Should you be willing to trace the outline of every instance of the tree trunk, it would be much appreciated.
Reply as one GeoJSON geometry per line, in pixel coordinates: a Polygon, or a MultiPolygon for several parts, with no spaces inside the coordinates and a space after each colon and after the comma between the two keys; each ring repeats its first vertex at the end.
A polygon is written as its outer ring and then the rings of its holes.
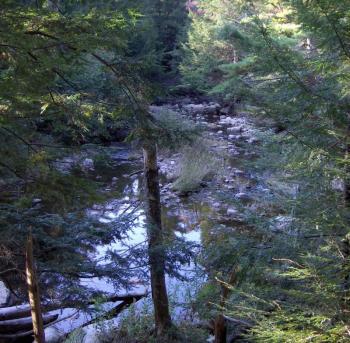
{"type": "Polygon", "coordinates": [[[226,343],[226,340],[227,330],[224,316],[221,314],[219,314],[215,320],[214,334],[215,336],[215,343],[226,343]]]}
{"type": "MultiPolygon", "coordinates": [[[[225,312],[221,311],[223,312],[218,314],[214,322],[214,327],[215,343],[226,343],[227,329],[224,313],[225,312]]],[[[233,286],[237,281],[237,274],[238,266],[234,266],[230,273],[229,279],[226,283],[220,282],[221,289],[221,293],[220,308],[224,309],[227,300],[231,292],[231,288],[227,286],[229,285],[233,286]]]]}
{"type": "Polygon", "coordinates": [[[150,269],[152,296],[154,306],[155,324],[157,336],[162,336],[168,330],[171,325],[167,292],[165,280],[165,261],[164,244],[161,217],[161,206],[160,199],[159,178],[157,162],[157,151],[156,146],[152,144],[144,145],[143,151],[144,159],[144,167],[146,187],[146,207],[148,242],[148,248],[150,269]]]}
{"type": "Polygon", "coordinates": [[[43,320],[41,310],[40,297],[38,285],[36,276],[35,271],[33,253],[33,243],[32,234],[30,233],[27,241],[26,248],[26,272],[29,301],[31,309],[31,314],[33,326],[34,337],[36,343],[45,343],[45,336],[43,324],[43,320]]]}
{"type": "MultiPolygon", "coordinates": [[[[350,260],[350,234],[348,233],[342,241],[341,250],[343,257],[343,264],[342,268],[343,280],[342,289],[343,293],[342,298],[342,311],[344,316],[348,318],[349,316],[349,310],[350,280],[349,262],[350,260]]],[[[344,194],[344,200],[346,208],[350,208],[350,166],[348,165],[350,156],[350,124],[348,124],[346,138],[346,144],[344,157],[346,165],[345,166],[345,171],[344,194]]]]}

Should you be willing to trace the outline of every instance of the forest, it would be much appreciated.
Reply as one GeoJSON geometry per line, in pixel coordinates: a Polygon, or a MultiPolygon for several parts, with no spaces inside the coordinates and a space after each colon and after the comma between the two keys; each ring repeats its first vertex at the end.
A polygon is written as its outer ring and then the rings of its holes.
{"type": "Polygon", "coordinates": [[[326,343],[350,343],[350,0],[0,0],[0,343],[207,343],[326,343]]]}

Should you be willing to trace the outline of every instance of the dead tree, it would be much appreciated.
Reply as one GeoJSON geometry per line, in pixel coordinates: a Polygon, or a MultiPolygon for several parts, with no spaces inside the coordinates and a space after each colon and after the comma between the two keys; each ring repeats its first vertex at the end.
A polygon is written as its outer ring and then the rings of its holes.
{"type": "Polygon", "coordinates": [[[143,149],[144,161],[144,168],[146,187],[146,200],[147,206],[146,211],[147,219],[148,239],[149,259],[151,279],[152,297],[154,305],[156,332],[157,336],[162,336],[171,325],[171,319],[169,311],[169,305],[165,280],[165,264],[164,241],[164,233],[162,228],[161,215],[161,209],[159,183],[159,178],[157,162],[157,149],[155,144],[150,143],[144,145],[143,149]]]}
{"type": "Polygon", "coordinates": [[[44,330],[39,291],[37,279],[35,271],[33,252],[33,241],[32,234],[30,233],[27,240],[26,249],[26,278],[28,290],[29,300],[30,305],[31,309],[31,313],[33,328],[34,337],[36,343],[45,343],[45,334],[44,330]]]}

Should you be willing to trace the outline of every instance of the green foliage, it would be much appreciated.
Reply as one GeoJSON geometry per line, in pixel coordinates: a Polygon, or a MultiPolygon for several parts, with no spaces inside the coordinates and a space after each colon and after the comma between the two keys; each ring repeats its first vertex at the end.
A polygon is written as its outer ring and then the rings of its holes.
{"type": "Polygon", "coordinates": [[[133,52],[130,47],[138,38],[138,30],[142,27],[141,16],[133,10],[118,11],[107,6],[95,7],[92,3],[81,7],[79,1],[68,1],[59,11],[43,2],[30,2],[7,1],[1,3],[0,20],[2,24],[0,52],[0,172],[1,182],[0,215],[2,238],[0,244],[0,256],[2,277],[14,284],[21,297],[27,297],[22,275],[24,266],[23,246],[31,227],[35,242],[35,257],[38,268],[43,298],[69,304],[73,298],[77,306],[82,306],[94,291],[80,284],[81,278],[103,277],[113,281],[116,286],[124,285],[133,273],[129,267],[133,258],[107,252],[106,257],[110,257],[110,263],[102,266],[97,263],[93,254],[97,246],[125,238],[130,227],[126,219],[108,225],[87,217],[86,209],[94,203],[104,201],[107,197],[98,190],[99,183],[88,179],[87,175],[76,169],[69,173],[63,171],[56,165],[64,163],[64,156],[78,152],[81,144],[93,141],[100,143],[112,140],[117,129],[134,127],[135,108],[130,108],[129,88],[141,95],[146,87],[146,76],[155,64],[144,64],[148,57],[133,52]]]}
{"type": "Polygon", "coordinates": [[[270,194],[257,193],[253,206],[242,209],[248,226],[235,229],[234,233],[212,232],[208,239],[203,262],[212,273],[212,280],[217,275],[225,281],[232,265],[240,266],[236,282],[232,287],[232,292],[223,309],[216,309],[232,317],[250,319],[253,326],[247,336],[248,340],[260,342],[344,342],[350,339],[347,331],[348,251],[346,247],[349,218],[348,198],[344,200],[344,191],[350,182],[347,151],[349,143],[349,79],[346,72],[349,68],[349,7],[347,1],[254,1],[220,2],[212,0],[199,2],[203,14],[194,15],[184,52],[185,56],[181,68],[184,82],[201,91],[220,96],[233,103],[237,97],[256,108],[256,115],[271,119],[278,132],[263,137],[264,143],[258,151],[259,159],[250,164],[260,175],[264,170],[268,180],[260,180],[272,190],[270,194]],[[280,214],[284,226],[276,227],[276,213],[280,214]]]}
{"type": "Polygon", "coordinates": [[[123,317],[120,325],[115,334],[115,336],[111,342],[132,343],[140,342],[141,343],[153,343],[160,342],[168,343],[187,342],[200,343],[206,340],[207,335],[204,330],[197,328],[186,322],[180,323],[180,327],[172,327],[168,333],[168,337],[162,337],[161,340],[157,340],[152,334],[153,328],[153,315],[151,307],[151,304],[145,301],[141,308],[138,306],[132,306],[123,317]]]}

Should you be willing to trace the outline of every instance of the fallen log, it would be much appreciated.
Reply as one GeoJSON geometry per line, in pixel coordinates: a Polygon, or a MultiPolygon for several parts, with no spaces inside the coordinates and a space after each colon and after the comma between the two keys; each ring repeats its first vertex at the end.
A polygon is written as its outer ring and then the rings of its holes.
{"type": "MultiPolygon", "coordinates": [[[[0,321],[0,333],[14,333],[20,331],[32,330],[33,328],[32,318],[31,317],[27,317],[25,318],[13,319],[2,321],[0,321]]],[[[58,314],[47,314],[43,316],[43,320],[44,324],[48,324],[58,319],[58,314]]]]}
{"type": "Polygon", "coordinates": [[[134,297],[129,297],[126,299],[121,303],[111,309],[112,310],[107,311],[103,314],[83,324],[81,327],[84,327],[95,323],[100,321],[101,319],[106,318],[114,318],[121,312],[126,308],[127,308],[135,302],[136,302],[147,295],[145,294],[141,295],[142,294],[137,295],[132,296],[134,297]]]}
{"type": "Polygon", "coordinates": [[[0,308],[0,321],[14,319],[18,318],[29,317],[31,314],[31,310],[30,305],[26,304],[22,305],[14,306],[4,308],[0,308]]]}
{"type": "MultiPolygon", "coordinates": [[[[131,293],[119,295],[112,295],[104,297],[101,299],[103,303],[115,302],[120,301],[130,301],[138,300],[146,296],[148,292],[144,292],[142,293],[131,293]]],[[[46,311],[50,311],[67,308],[72,308],[76,307],[76,302],[65,302],[62,304],[48,304],[43,306],[43,307],[46,311]]],[[[90,305],[94,305],[96,302],[92,300],[82,304],[86,306],[90,305]]]]}
{"type": "MultiPolygon", "coordinates": [[[[18,339],[22,337],[25,337],[32,336],[34,332],[32,331],[34,330],[30,330],[28,331],[23,331],[11,334],[1,334],[0,332],[0,339],[8,339],[6,340],[18,339]]],[[[78,313],[78,311],[74,313],[63,318],[58,319],[45,325],[44,326],[45,329],[51,326],[68,319],[72,317],[78,313]]]]}
{"type": "MultiPolygon", "coordinates": [[[[30,304],[24,304],[22,305],[14,306],[0,309],[0,339],[12,339],[29,336],[33,334],[30,304]]],[[[102,315],[91,320],[83,325],[84,327],[100,320],[105,317],[117,316],[120,312],[135,302],[146,296],[148,293],[136,293],[132,294],[116,295],[105,297],[104,302],[115,302],[120,301],[122,302],[102,315]]],[[[65,319],[58,319],[58,314],[46,314],[43,319],[46,328],[49,326],[65,319]]],[[[44,307],[53,310],[58,309],[62,309],[62,306],[54,305],[50,305],[44,307]]],[[[94,301],[89,301],[88,304],[94,304],[94,301]]],[[[63,307],[68,309],[68,306],[63,307]]]]}
{"type": "MultiPolygon", "coordinates": [[[[23,305],[12,306],[10,307],[0,308],[0,322],[6,320],[28,317],[32,316],[31,315],[31,309],[29,304],[21,304],[23,305]]],[[[108,302],[127,301],[131,299],[139,300],[147,294],[145,293],[137,293],[133,294],[116,295],[110,296],[103,298],[103,302],[108,302]]],[[[46,311],[51,311],[64,308],[74,307],[74,303],[71,304],[65,303],[64,306],[57,304],[53,304],[43,305],[43,307],[46,311]]],[[[88,301],[87,305],[92,305],[96,302],[92,301],[88,301]]]]}

